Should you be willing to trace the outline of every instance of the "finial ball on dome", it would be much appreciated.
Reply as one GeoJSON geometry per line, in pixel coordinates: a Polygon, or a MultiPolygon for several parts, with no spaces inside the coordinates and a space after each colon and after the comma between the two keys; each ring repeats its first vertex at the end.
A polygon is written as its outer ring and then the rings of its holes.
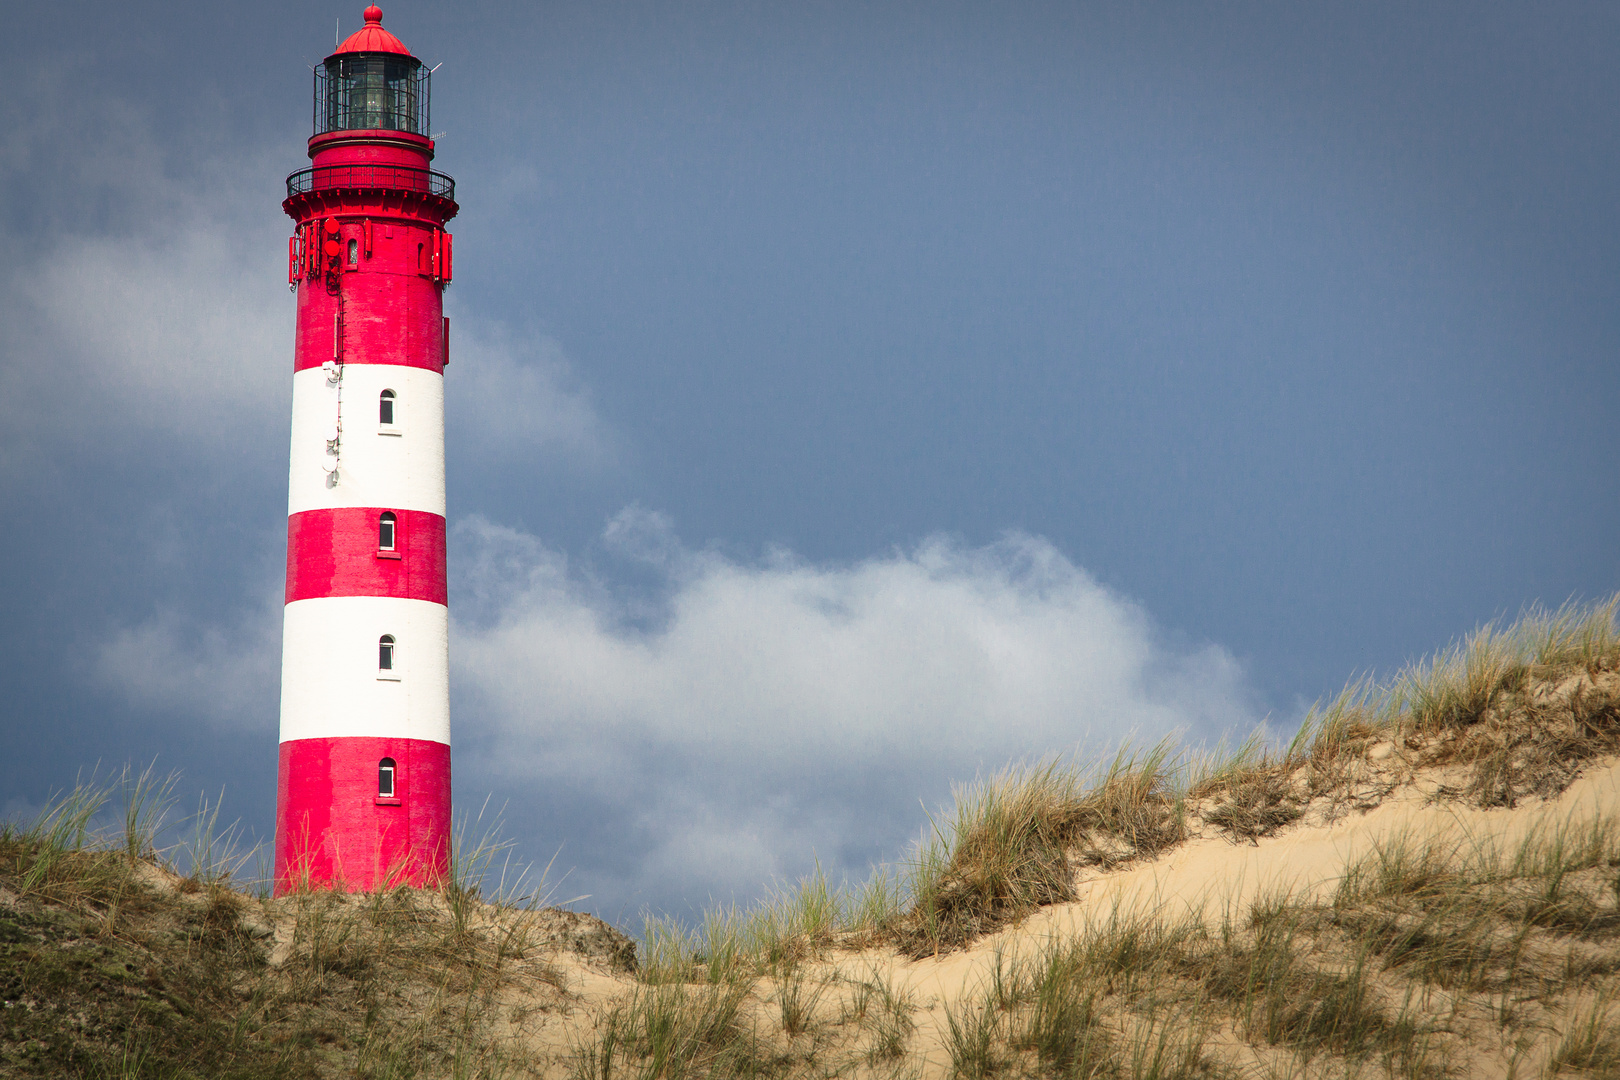
{"type": "Polygon", "coordinates": [[[344,53],[389,53],[411,55],[407,47],[396,37],[381,26],[382,9],[374,4],[364,10],[365,25],[348,37],[337,49],[334,55],[344,53]]]}

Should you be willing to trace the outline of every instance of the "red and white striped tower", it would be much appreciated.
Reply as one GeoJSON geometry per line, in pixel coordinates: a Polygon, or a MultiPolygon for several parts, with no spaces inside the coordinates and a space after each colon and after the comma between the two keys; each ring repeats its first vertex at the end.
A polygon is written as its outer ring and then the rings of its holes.
{"type": "Polygon", "coordinates": [[[457,212],[452,179],[427,168],[435,153],[429,127],[430,72],[381,23],[382,11],[373,5],[364,11],[365,24],[315,70],[313,165],[290,176],[284,208],[297,224],[289,248],[289,280],[298,293],[292,417],[275,873],[277,893],[308,886],[367,890],[394,883],[433,884],[448,870],[451,811],[442,372],[448,359],[448,321],[442,316],[442,292],[451,275],[451,238],[442,226],[457,212]]]}

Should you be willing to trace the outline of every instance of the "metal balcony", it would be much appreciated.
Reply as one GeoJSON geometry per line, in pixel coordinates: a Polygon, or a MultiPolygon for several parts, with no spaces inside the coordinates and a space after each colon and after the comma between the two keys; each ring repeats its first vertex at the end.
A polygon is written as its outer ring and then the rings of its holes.
{"type": "Polygon", "coordinates": [[[427,193],[454,201],[455,183],[452,177],[432,170],[381,164],[348,164],[304,168],[287,177],[288,198],[313,191],[339,189],[408,191],[427,193]]]}

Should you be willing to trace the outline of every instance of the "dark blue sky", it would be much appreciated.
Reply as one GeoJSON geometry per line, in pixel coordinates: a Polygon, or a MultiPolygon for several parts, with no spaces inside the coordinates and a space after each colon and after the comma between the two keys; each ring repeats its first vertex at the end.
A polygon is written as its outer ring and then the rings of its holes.
{"type": "MultiPolygon", "coordinates": [[[[1620,322],[1618,10],[1607,4],[939,4],[429,5],[393,2],[384,22],[431,64],[441,167],[459,181],[449,442],[456,793],[462,807],[494,794],[524,855],[576,868],[566,888],[611,918],[738,897],[820,860],[837,874],[897,856],[952,784],[1015,759],[1175,731],[1205,739],[1270,718],[1279,729],[1357,672],[1388,672],[1494,616],[1620,588],[1614,402],[1620,322]]],[[[304,162],[312,65],[360,7],[87,4],[7,10],[0,372],[1,716],[13,752],[0,759],[0,802],[21,813],[92,764],[160,757],[262,832],[273,802],[292,311],[283,276],[282,178],[304,162]]]]}

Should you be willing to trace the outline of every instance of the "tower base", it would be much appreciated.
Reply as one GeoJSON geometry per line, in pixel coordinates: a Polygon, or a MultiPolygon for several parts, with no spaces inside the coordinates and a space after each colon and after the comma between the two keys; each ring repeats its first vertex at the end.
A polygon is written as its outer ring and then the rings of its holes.
{"type": "Polygon", "coordinates": [[[436,741],[382,737],[296,739],[280,744],[274,874],[274,895],[310,888],[367,891],[399,885],[430,887],[443,883],[450,869],[451,807],[450,746],[436,741]],[[394,764],[391,788],[385,777],[380,784],[380,766],[386,759],[394,764]]]}

